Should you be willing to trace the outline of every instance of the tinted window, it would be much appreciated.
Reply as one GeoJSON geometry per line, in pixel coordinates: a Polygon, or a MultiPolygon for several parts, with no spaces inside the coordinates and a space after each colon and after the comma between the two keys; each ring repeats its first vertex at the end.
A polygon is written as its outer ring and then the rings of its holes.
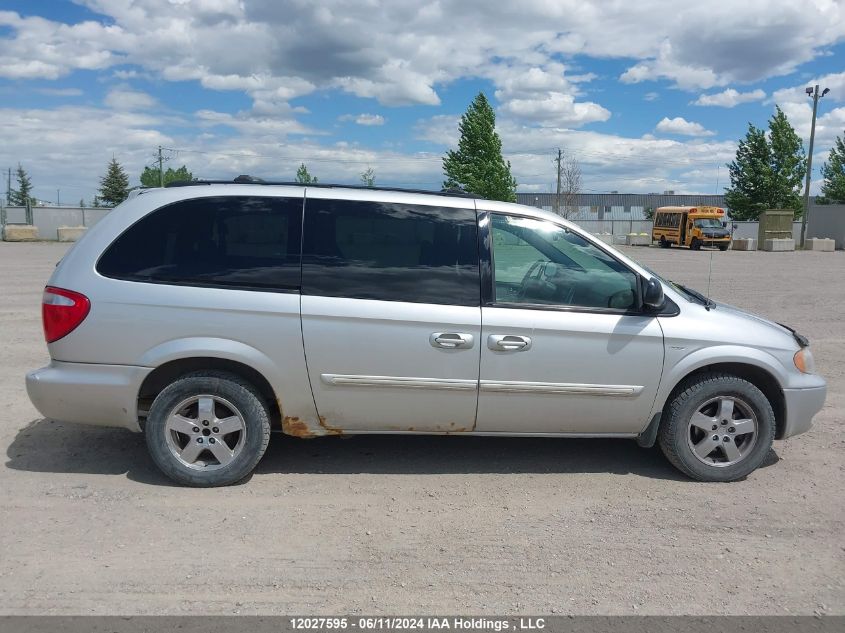
{"type": "Polygon", "coordinates": [[[306,203],[303,254],[303,293],[324,296],[456,305],[480,305],[480,290],[475,210],[369,202],[310,199],[306,203]]]}
{"type": "Polygon", "coordinates": [[[636,307],[637,276],[605,252],[578,235],[550,222],[518,217],[492,214],[492,223],[495,299],[499,303],[520,303],[626,310],[636,307]]]}
{"type": "Polygon", "coordinates": [[[680,224],[682,213],[658,213],[655,219],[655,226],[663,228],[678,228],[680,224]]]}
{"type": "Polygon", "coordinates": [[[302,199],[240,196],[202,198],[175,203],[159,209],[140,220],[116,239],[98,262],[98,271],[105,276],[148,282],[288,290],[299,288],[302,199]]]}

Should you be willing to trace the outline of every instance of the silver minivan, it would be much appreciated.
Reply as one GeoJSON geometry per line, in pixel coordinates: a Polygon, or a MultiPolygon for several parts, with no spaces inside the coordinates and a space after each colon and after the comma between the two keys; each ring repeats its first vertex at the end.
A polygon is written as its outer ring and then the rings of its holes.
{"type": "Polygon", "coordinates": [[[272,429],[297,437],[378,433],[632,438],[645,448],[658,442],[669,461],[690,477],[706,481],[730,481],[746,476],[763,462],[773,442],[807,431],[826,398],[826,382],[816,374],[807,340],[793,329],[709,300],[693,290],[664,279],[556,215],[520,205],[489,201],[461,194],[319,185],[269,184],[242,177],[233,182],[196,181],[162,189],[142,190],[101,219],[61,260],[43,293],[43,322],[51,363],[26,375],[29,397],[44,417],[63,421],[122,427],[144,433],[153,460],[172,480],[194,486],[227,485],[245,478],[262,458],[272,429]]]}

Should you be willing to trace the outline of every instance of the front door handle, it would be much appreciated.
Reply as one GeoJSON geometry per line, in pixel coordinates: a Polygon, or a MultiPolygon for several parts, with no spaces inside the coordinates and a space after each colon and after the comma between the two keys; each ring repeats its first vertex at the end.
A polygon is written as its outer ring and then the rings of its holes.
{"type": "Polygon", "coordinates": [[[497,351],[525,351],[530,349],[532,343],[530,337],[513,335],[489,335],[487,342],[488,347],[492,350],[497,351]]]}
{"type": "Polygon", "coordinates": [[[435,332],[430,335],[429,340],[430,344],[434,347],[445,349],[467,349],[473,346],[474,338],[472,334],[451,332],[435,332]]]}

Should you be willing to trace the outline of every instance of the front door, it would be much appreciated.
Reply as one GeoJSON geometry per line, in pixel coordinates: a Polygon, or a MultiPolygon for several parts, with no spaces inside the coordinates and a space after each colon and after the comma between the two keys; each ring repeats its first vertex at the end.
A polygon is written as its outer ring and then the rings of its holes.
{"type": "Polygon", "coordinates": [[[602,249],[573,232],[554,223],[503,213],[491,213],[482,226],[489,226],[492,255],[492,288],[482,308],[481,374],[477,426],[478,432],[570,433],[592,435],[638,433],[646,426],[662,373],[663,337],[657,318],[638,311],[638,275],[602,249]]]}
{"type": "Polygon", "coordinates": [[[346,431],[465,432],[474,428],[477,400],[481,322],[476,212],[471,208],[453,206],[464,202],[444,198],[442,206],[397,203],[395,193],[373,192],[363,201],[359,192],[308,189],[305,213],[301,309],[303,337],[310,383],[318,412],[326,428],[346,431]]]}

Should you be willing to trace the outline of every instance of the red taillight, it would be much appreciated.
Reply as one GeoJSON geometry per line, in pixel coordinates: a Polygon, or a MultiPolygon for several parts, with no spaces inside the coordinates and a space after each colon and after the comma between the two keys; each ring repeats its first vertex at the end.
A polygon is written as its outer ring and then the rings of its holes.
{"type": "Polygon", "coordinates": [[[44,289],[42,307],[42,316],[44,332],[47,343],[51,343],[64,337],[76,328],[86,317],[90,309],[90,302],[87,297],[79,293],[64,289],[49,286],[44,289]]]}

